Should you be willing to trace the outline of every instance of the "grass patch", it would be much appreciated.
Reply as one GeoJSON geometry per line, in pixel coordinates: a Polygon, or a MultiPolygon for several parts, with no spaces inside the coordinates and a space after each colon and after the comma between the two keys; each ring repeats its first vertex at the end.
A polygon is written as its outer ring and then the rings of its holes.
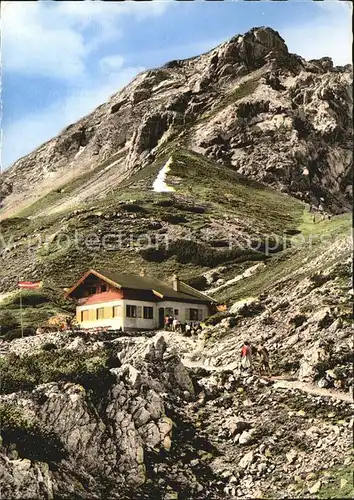
{"type": "MultiPolygon", "coordinates": [[[[346,466],[340,467],[335,468],[320,470],[316,473],[316,477],[311,481],[314,483],[319,480],[321,480],[321,486],[319,490],[316,494],[316,499],[333,499],[354,498],[354,470],[352,466],[346,466]]],[[[302,481],[296,485],[296,498],[300,498],[303,493],[303,498],[308,498],[309,494],[308,490],[309,486],[308,482],[302,481]]]]}
{"type": "Polygon", "coordinates": [[[37,290],[24,290],[21,292],[22,296],[22,315],[20,307],[20,292],[13,293],[2,301],[0,305],[0,320],[2,339],[9,340],[21,337],[21,314],[24,331],[24,336],[33,335],[37,327],[47,322],[50,317],[60,314],[64,314],[70,316],[74,313],[75,307],[73,303],[64,299],[60,290],[48,288],[37,290]]]}
{"type": "Polygon", "coordinates": [[[199,243],[192,240],[176,240],[169,245],[168,249],[156,249],[152,247],[142,250],[140,253],[145,260],[153,262],[161,262],[175,256],[176,261],[182,264],[193,264],[211,268],[225,262],[241,262],[245,260],[255,261],[265,259],[265,256],[260,252],[250,249],[245,250],[236,248],[232,249],[221,250],[213,248],[203,243],[199,243]]]}
{"type": "Polygon", "coordinates": [[[262,184],[242,176],[226,166],[221,166],[201,155],[187,150],[181,150],[173,154],[173,163],[168,176],[177,176],[182,179],[178,187],[178,192],[202,205],[211,204],[209,211],[215,216],[223,218],[227,215],[239,217],[243,221],[248,221],[249,234],[261,231],[266,234],[278,234],[283,232],[287,229],[295,229],[299,224],[304,212],[304,204],[300,201],[266,187],[262,184]]]}
{"type": "MultiPolygon", "coordinates": [[[[265,269],[248,278],[220,291],[216,296],[217,300],[231,302],[250,296],[257,295],[267,292],[272,289],[277,282],[286,279],[298,280],[307,277],[315,277],[323,271],[321,262],[312,265],[308,264],[327,251],[330,243],[350,235],[351,227],[351,214],[345,214],[333,217],[331,220],[313,224],[313,233],[309,220],[309,214],[305,211],[299,227],[306,231],[305,234],[297,235],[292,238],[293,246],[267,260],[265,269]]],[[[326,267],[340,262],[350,256],[351,250],[343,245],[343,249],[333,256],[329,256],[325,263],[326,267]]]]}
{"type": "Polygon", "coordinates": [[[78,352],[61,349],[56,350],[45,350],[30,356],[28,355],[23,356],[11,355],[5,358],[0,359],[0,370],[2,374],[1,381],[1,389],[3,394],[8,394],[21,391],[30,391],[40,384],[63,381],[79,384],[89,391],[93,399],[99,399],[104,391],[114,382],[115,378],[110,372],[109,369],[112,362],[112,353],[108,350],[104,350],[80,354],[78,357],[78,352]]]}
{"type": "Polygon", "coordinates": [[[338,498],[354,498],[354,472],[353,467],[342,467],[344,468],[332,469],[327,471],[330,475],[328,484],[323,484],[320,490],[317,494],[317,498],[321,499],[338,498]]]}

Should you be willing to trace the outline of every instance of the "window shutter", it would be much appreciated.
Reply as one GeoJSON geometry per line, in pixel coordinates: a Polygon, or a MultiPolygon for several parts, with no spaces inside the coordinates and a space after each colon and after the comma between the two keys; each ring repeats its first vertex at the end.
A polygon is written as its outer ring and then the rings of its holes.
{"type": "Polygon", "coordinates": [[[137,313],[136,317],[138,318],[142,318],[142,306],[137,306],[136,309],[137,313]]]}
{"type": "Polygon", "coordinates": [[[190,320],[190,308],[186,308],[185,311],[186,320],[190,320]]]}
{"type": "Polygon", "coordinates": [[[202,309],[199,309],[198,312],[198,320],[200,321],[202,320],[202,316],[203,312],[202,309]]]}

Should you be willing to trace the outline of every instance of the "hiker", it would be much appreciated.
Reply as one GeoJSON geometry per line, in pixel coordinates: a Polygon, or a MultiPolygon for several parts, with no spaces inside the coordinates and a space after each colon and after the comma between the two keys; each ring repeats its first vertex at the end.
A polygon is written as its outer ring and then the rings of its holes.
{"type": "Polygon", "coordinates": [[[172,331],[173,327],[173,322],[174,318],[171,316],[168,317],[168,322],[169,330],[172,331]]]}
{"type": "Polygon", "coordinates": [[[179,318],[174,318],[173,323],[173,331],[176,332],[181,332],[181,324],[179,320],[177,319],[179,318]]]}
{"type": "Polygon", "coordinates": [[[259,357],[259,361],[260,365],[259,367],[260,371],[260,374],[265,373],[266,375],[270,375],[269,357],[269,353],[265,346],[261,343],[257,346],[257,353],[259,357]]]}
{"type": "Polygon", "coordinates": [[[185,328],[185,332],[187,336],[190,336],[191,332],[191,326],[189,322],[187,322],[185,328]]]}
{"type": "Polygon", "coordinates": [[[169,328],[169,316],[167,315],[166,314],[164,322],[165,330],[167,331],[169,328]]]}
{"type": "Polygon", "coordinates": [[[252,368],[252,354],[251,347],[248,341],[246,341],[243,346],[241,350],[241,369],[247,370],[251,370],[252,368]]]}

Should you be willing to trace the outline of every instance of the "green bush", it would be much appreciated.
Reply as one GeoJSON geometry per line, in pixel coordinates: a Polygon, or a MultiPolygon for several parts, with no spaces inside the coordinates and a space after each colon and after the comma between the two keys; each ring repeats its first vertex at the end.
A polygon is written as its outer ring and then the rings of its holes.
{"type": "Polygon", "coordinates": [[[1,335],[4,335],[11,331],[16,329],[19,325],[18,321],[15,315],[10,312],[5,310],[0,312],[0,327],[1,335]]]}
{"type": "Polygon", "coordinates": [[[37,306],[51,301],[52,297],[50,291],[44,290],[26,290],[21,292],[21,296],[19,294],[14,297],[12,301],[13,304],[18,306],[20,305],[21,297],[22,295],[22,306],[37,306]]]}
{"type": "Polygon", "coordinates": [[[17,328],[9,331],[4,335],[2,337],[4,340],[9,341],[16,339],[35,335],[35,329],[31,327],[25,327],[22,332],[21,328],[17,328]]]}
{"type": "Polygon", "coordinates": [[[214,326],[221,322],[221,320],[230,316],[230,313],[224,312],[218,312],[206,319],[205,324],[214,326]]]}
{"type": "Polygon", "coordinates": [[[113,354],[107,349],[101,352],[85,353],[78,356],[76,352],[62,349],[56,350],[45,350],[30,356],[26,355],[21,357],[13,354],[4,359],[0,359],[1,385],[1,391],[5,394],[22,391],[31,390],[36,386],[40,384],[56,381],[65,381],[79,384],[89,391],[93,397],[97,397],[110,387],[115,378],[109,371],[108,362],[113,354]]]}
{"type": "Polygon", "coordinates": [[[56,350],[57,348],[56,344],[50,342],[46,342],[48,343],[43,344],[41,348],[43,352],[44,351],[49,351],[56,350]]]}

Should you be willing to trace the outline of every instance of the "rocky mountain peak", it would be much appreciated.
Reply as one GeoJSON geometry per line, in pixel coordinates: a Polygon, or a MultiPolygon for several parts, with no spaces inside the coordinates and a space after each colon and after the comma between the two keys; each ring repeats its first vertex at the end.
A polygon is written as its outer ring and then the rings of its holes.
{"type": "MultiPolygon", "coordinates": [[[[221,44],[208,54],[209,58],[208,64],[204,74],[216,77],[219,84],[219,79],[227,76],[240,77],[245,75],[268,63],[273,59],[279,60],[289,57],[288,48],[278,32],[270,28],[264,27],[258,27],[250,30],[243,35],[237,34],[228,41],[221,44]]],[[[208,85],[212,79],[208,78],[208,85]]],[[[207,84],[202,87],[205,88],[207,84]]]]}
{"type": "Polygon", "coordinates": [[[243,35],[237,35],[230,40],[229,44],[234,46],[244,61],[250,67],[254,67],[258,66],[266,61],[266,57],[272,52],[277,52],[283,54],[288,54],[288,49],[285,42],[278,32],[269,27],[257,27],[253,28],[243,35]]]}
{"type": "MultiPolygon", "coordinates": [[[[341,211],[350,203],[351,147],[352,134],[349,126],[352,101],[352,75],[349,67],[334,67],[330,58],[309,61],[289,52],[285,42],[278,32],[268,27],[256,27],[243,34],[239,34],[205,54],[184,60],[171,61],[163,66],[139,74],[133,81],[90,114],[75,124],[70,125],[56,137],[13,164],[0,178],[0,197],[6,216],[48,193],[57,181],[59,187],[76,178],[88,179],[97,170],[97,183],[93,177],[87,196],[97,193],[99,197],[153,163],[168,143],[171,150],[182,145],[240,173],[312,203],[325,205],[333,211],[341,211]]],[[[80,188],[80,202],[87,198],[80,188]]],[[[73,196],[70,205],[75,205],[73,196]]]]}

